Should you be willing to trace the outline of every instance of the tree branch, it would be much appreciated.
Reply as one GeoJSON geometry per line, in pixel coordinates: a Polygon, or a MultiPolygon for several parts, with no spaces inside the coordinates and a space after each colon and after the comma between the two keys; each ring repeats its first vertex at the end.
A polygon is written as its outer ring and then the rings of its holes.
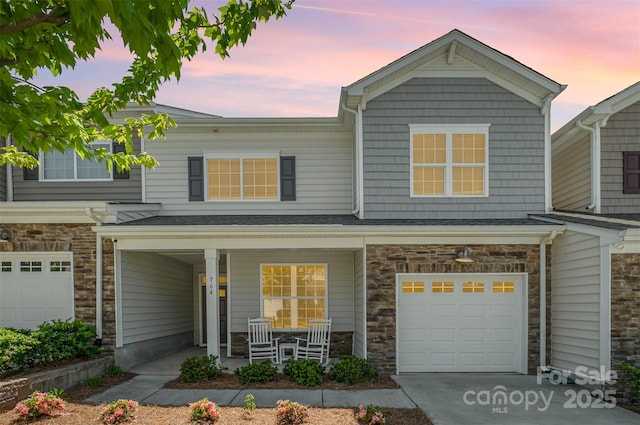
{"type": "Polygon", "coordinates": [[[22,31],[29,28],[36,26],[43,23],[49,23],[57,25],[65,24],[69,18],[68,12],[61,15],[55,15],[56,9],[47,14],[38,15],[20,22],[7,24],[9,25],[0,26],[0,35],[4,35],[22,31]]]}

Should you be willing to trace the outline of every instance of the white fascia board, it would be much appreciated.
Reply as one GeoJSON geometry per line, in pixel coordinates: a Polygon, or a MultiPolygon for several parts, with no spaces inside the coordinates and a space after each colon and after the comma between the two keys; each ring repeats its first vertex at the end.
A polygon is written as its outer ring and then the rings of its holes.
{"type": "Polygon", "coordinates": [[[68,201],[40,201],[30,202],[0,202],[0,223],[14,223],[18,224],[31,223],[41,223],[45,224],[50,223],[75,224],[93,224],[97,222],[88,215],[87,210],[91,210],[92,214],[100,218],[101,223],[115,223],[115,215],[107,211],[107,207],[105,202],[68,201]]]}
{"type": "Polygon", "coordinates": [[[541,237],[548,235],[551,231],[562,232],[566,226],[557,224],[524,226],[403,226],[399,225],[379,226],[360,225],[356,226],[328,225],[306,226],[285,225],[277,226],[95,226],[94,230],[99,236],[117,239],[146,239],[150,240],[167,239],[187,239],[193,243],[199,240],[204,240],[205,245],[216,240],[257,239],[273,240],[291,238],[307,240],[320,240],[350,238],[392,238],[396,240],[408,240],[412,238],[446,240],[450,238],[493,238],[497,241],[502,240],[506,237],[530,238],[538,243],[541,237]]]}
{"type": "Polygon", "coordinates": [[[640,82],[637,82],[618,93],[602,101],[593,107],[594,113],[599,114],[609,114],[616,113],[640,101],[640,82]]]}

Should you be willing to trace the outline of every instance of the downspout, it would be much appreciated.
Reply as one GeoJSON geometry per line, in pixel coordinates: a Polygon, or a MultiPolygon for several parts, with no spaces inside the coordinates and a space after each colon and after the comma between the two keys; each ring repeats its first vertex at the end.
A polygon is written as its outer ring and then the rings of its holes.
{"type": "MultiPolygon", "coordinates": [[[[142,166],[141,169],[141,199],[142,203],[146,203],[146,167],[142,166]]],[[[145,144],[144,135],[140,135],[140,146],[141,152],[145,152],[145,144]]]]}
{"type": "Polygon", "coordinates": [[[356,178],[355,192],[355,205],[352,214],[357,215],[361,218],[360,214],[361,210],[362,179],[361,172],[362,142],[362,112],[360,106],[358,106],[358,110],[352,109],[346,106],[346,103],[342,103],[342,108],[346,111],[353,113],[355,118],[355,170],[354,170],[356,178]]]}
{"type": "MultiPolygon", "coordinates": [[[[12,166],[9,164],[7,164],[6,169],[6,187],[7,201],[12,203],[13,199],[13,175],[12,166]]],[[[6,147],[10,147],[12,142],[12,136],[10,133],[6,139],[6,147]]]]}
{"type": "Polygon", "coordinates": [[[595,127],[584,125],[580,119],[575,124],[580,128],[590,132],[591,164],[591,203],[586,208],[587,211],[592,211],[595,213],[600,213],[600,193],[599,186],[601,177],[600,162],[601,155],[600,150],[600,122],[596,122],[595,127]]]}
{"type": "Polygon", "coordinates": [[[540,245],[540,279],[539,286],[540,290],[539,295],[539,308],[540,312],[539,323],[540,343],[539,362],[541,370],[546,371],[548,368],[546,361],[546,332],[547,334],[546,325],[546,244],[554,239],[557,235],[557,231],[553,230],[548,236],[541,240],[540,245]]]}
{"type": "MultiPolygon", "coordinates": [[[[96,234],[96,321],[95,325],[96,329],[96,344],[101,346],[103,335],[103,316],[102,312],[103,306],[102,290],[103,284],[103,263],[102,259],[103,255],[102,242],[102,236],[96,234]]],[[[86,208],[86,214],[99,226],[103,224],[99,217],[94,212],[91,208],[86,208]]]]}

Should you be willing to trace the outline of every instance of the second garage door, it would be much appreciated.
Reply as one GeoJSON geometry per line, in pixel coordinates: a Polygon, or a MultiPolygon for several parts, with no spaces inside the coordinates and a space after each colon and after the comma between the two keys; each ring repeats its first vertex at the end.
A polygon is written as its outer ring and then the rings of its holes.
{"type": "Polygon", "coordinates": [[[397,279],[398,372],[517,372],[526,373],[526,336],[524,331],[526,319],[525,276],[521,275],[447,274],[442,275],[428,274],[398,274],[397,279]]]}

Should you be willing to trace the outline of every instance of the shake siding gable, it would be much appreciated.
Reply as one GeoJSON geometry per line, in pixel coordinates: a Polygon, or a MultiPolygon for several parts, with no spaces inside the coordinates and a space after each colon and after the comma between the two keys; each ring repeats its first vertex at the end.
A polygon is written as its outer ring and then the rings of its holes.
{"type": "Polygon", "coordinates": [[[552,160],[553,191],[553,206],[559,209],[572,210],[584,210],[591,202],[591,175],[590,138],[588,134],[555,155],[552,160]]]}
{"type": "Polygon", "coordinates": [[[640,101],[615,114],[610,117],[606,126],[601,129],[601,213],[637,213],[640,209],[640,194],[623,194],[623,151],[640,151],[640,101]]]}
{"type": "Polygon", "coordinates": [[[545,208],[544,175],[544,119],[538,107],[493,83],[483,78],[415,78],[368,102],[363,114],[364,128],[364,209],[366,218],[524,218],[530,213],[543,213],[545,208]],[[487,197],[454,197],[410,198],[410,147],[409,124],[457,124],[490,124],[488,145],[489,151],[489,189],[487,197]]]}

